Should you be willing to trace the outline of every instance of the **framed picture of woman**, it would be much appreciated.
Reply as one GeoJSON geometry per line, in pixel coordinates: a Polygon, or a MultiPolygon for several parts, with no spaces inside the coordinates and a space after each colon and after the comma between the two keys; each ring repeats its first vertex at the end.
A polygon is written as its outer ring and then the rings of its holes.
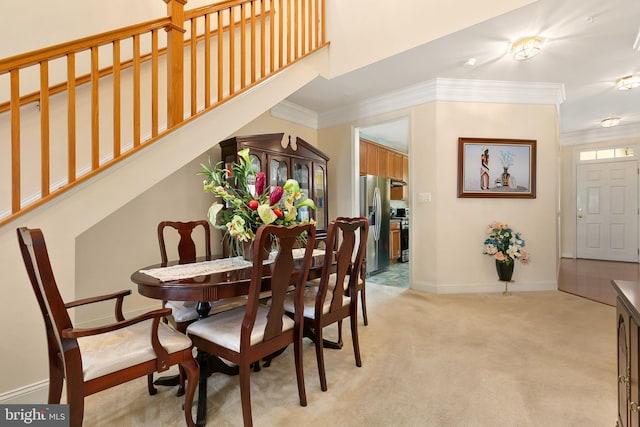
{"type": "Polygon", "coordinates": [[[476,138],[458,138],[458,198],[536,198],[536,140],[531,140],[476,138]]]}

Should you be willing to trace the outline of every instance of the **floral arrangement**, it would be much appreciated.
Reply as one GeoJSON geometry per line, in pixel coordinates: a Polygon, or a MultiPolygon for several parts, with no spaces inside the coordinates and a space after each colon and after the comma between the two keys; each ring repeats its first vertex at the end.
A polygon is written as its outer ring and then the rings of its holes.
{"type": "Polygon", "coordinates": [[[530,261],[530,255],[521,249],[525,246],[525,242],[520,233],[512,230],[507,224],[493,221],[488,227],[487,230],[488,237],[484,241],[485,248],[483,253],[492,256],[498,261],[507,264],[513,263],[515,259],[519,260],[522,264],[528,264],[530,261]]]}
{"type": "Polygon", "coordinates": [[[299,207],[308,207],[315,210],[315,205],[312,199],[302,199],[299,183],[293,179],[289,179],[282,187],[278,186],[272,188],[266,187],[266,177],[264,172],[255,172],[250,162],[249,155],[249,149],[244,149],[238,152],[239,163],[232,163],[231,170],[226,169],[221,161],[214,167],[201,164],[202,170],[198,173],[205,176],[203,183],[204,190],[212,193],[224,202],[214,201],[208,211],[208,219],[216,228],[225,230],[225,237],[229,240],[231,252],[237,254],[242,254],[243,242],[252,242],[255,238],[258,228],[263,225],[274,224],[287,226],[305,222],[297,220],[299,207]]]}

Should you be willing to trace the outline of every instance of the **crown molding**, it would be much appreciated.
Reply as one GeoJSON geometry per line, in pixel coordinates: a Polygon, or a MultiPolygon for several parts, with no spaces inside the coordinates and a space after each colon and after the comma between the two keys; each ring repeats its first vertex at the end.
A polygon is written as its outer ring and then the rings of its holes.
{"type": "Polygon", "coordinates": [[[318,114],[310,110],[287,101],[281,103],[272,108],[271,112],[273,116],[318,129],[337,125],[342,123],[360,120],[366,118],[408,108],[435,101],[474,102],[522,104],[552,104],[558,107],[565,99],[564,85],[555,83],[538,83],[437,78],[374,97],[340,107],[330,111],[318,114]]]}
{"type": "Polygon", "coordinates": [[[318,115],[315,111],[311,110],[289,101],[284,100],[271,108],[270,112],[273,117],[284,119],[310,128],[315,129],[319,129],[318,120],[318,115]]]}
{"type": "Polygon", "coordinates": [[[569,132],[560,133],[560,146],[567,146],[600,142],[628,138],[638,138],[640,135],[640,123],[635,123],[633,124],[622,125],[606,128],[600,128],[577,131],[569,132]]]}

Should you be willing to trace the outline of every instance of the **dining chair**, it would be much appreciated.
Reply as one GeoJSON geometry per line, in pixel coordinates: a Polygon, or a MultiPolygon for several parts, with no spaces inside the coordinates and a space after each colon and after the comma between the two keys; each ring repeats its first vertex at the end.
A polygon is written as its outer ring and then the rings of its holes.
{"type": "MultiPolygon", "coordinates": [[[[169,229],[177,232],[179,239],[177,245],[178,264],[195,263],[198,259],[198,251],[194,236],[198,234],[202,236],[201,244],[204,249],[204,260],[208,261],[212,260],[211,245],[211,234],[209,222],[205,220],[196,220],[192,221],[162,221],[156,226],[161,258],[161,267],[166,267],[169,261],[165,235],[169,229]]],[[[171,316],[167,317],[179,332],[186,333],[187,326],[199,318],[196,301],[170,301],[163,302],[164,307],[171,309],[171,316]]],[[[247,305],[247,297],[241,296],[240,297],[230,298],[210,302],[210,316],[239,306],[247,305]]],[[[180,370],[179,384],[177,395],[180,396],[184,394],[184,372],[180,370]]],[[[156,393],[153,384],[153,373],[148,378],[150,393],[156,393]]]]}
{"type": "MultiPolygon", "coordinates": [[[[252,426],[250,390],[250,379],[251,365],[263,358],[277,352],[293,343],[296,375],[300,405],[307,406],[304,382],[302,355],[302,299],[304,286],[307,280],[315,242],[315,226],[308,224],[288,227],[269,225],[262,226],[258,229],[253,250],[253,266],[246,307],[241,307],[199,320],[188,326],[187,333],[199,351],[218,356],[238,365],[243,418],[245,426],[252,426]],[[285,314],[284,302],[291,284],[295,285],[293,301],[293,319],[285,314]],[[271,296],[269,305],[260,302],[260,293],[263,286],[263,277],[269,277],[271,296]],[[299,238],[304,236],[306,240],[303,260],[294,260],[294,249],[299,238]],[[270,256],[262,249],[267,239],[276,239],[277,254],[270,256]]],[[[200,375],[200,390],[206,389],[206,376],[200,375]]],[[[201,360],[200,353],[197,360],[201,360]]]]}
{"type": "Polygon", "coordinates": [[[191,341],[183,334],[160,322],[163,317],[170,314],[170,308],[159,309],[125,320],[122,310],[124,296],[131,294],[130,290],[64,303],[56,283],[42,231],[23,227],[17,229],[18,240],[26,269],[44,320],[47,338],[49,363],[49,387],[48,404],[60,404],[64,381],[66,380],[66,403],[70,406],[69,426],[80,427],[83,421],[85,397],[154,372],[164,371],[177,364],[183,368],[188,378],[184,407],[186,425],[195,426],[191,412],[199,368],[193,357],[191,341]],[[91,328],[76,328],[71,321],[67,309],[115,299],[115,323],[91,328]]]}
{"type": "MultiPolygon", "coordinates": [[[[304,291],[303,304],[304,332],[315,342],[316,356],[321,387],[322,391],[327,391],[327,385],[323,349],[326,344],[323,338],[323,328],[334,323],[338,323],[339,335],[339,347],[342,347],[341,336],[341,323],[343,319],[350,318],[351,331],[355,360],[358,367],[362,365],[359,346],[357,326],[357,283],[359,274],[354,272],[360,272],[364,257],[369,225],[368,219],[363,217],[349,218],[343,217],[329,223],[325,259],[335,259],[335,266],[327,262],[324,263],[319,283],[310,282],[304,291]],[[331,272],[334,266],[335,272],[331,272]]],[[[285,308],[288,312],[293,313],[294,301],[289,297],[285,302],[285,308]]]]}
{"type": "MultiPolygon", "coordinates": [[[[363,318],[363,322],[366,327],[368,324],[368,319],[366,303],[366,251],[365,251],[363,260],[360,268],[358,273],[357,290],[360,295],[361,301],[361,307],[363,318]]],[[[337,217],[336,220],[349,220],[349,217],[337,217]]],[[[363,243],[365,249],[366,247],[366,239],[363,243]]],[[[351,274],[351,272],[348,273],[351,274]]]]}

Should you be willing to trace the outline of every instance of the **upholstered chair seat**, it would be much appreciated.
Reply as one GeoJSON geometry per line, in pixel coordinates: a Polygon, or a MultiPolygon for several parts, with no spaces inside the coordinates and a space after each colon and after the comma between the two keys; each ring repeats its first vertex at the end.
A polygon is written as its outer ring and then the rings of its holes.
{"type": "MultiPolygon", "coordinates": [[[[319,289],[318,285],[313,285],[305,287],[303,300],[304,306],[303,313],[305,318],[311,319],[315,319],[315,303],[317,294],[319,289]]],[[[323,304],[323,314],[328,313],[331,307],[331,299],[334,293],[330,292],[327,292],[323,304]]],[[[289,294],[285,300],[285,310],[291,313],[294,311],[294,299],[292,294],[289,294]]],[[[348,306],[352,299],[346,295],[342,297],[342,306],[348,306]]],[[[331,288],[335,287],[335,279],[332,284],[331,288]]],[[[346,283],[348,284],[348,279],[346,283]]]]}
{"type": "MultiPolygon", "coordinates": [[[[233,309],[212,317],[208,317],[192,324],[187,329],[187,335],[195,335],[236,352],[240,352],[240,334],[242,322],[246,311],[244,307],[233,309]]],[[[262,305],[258,305],[256,319],[251,335],[250,344],[253,345],[263,341],[269,307],[262,305]]],[[[282,315],[283,323],[282,331],[293,329],[295,323],[289,316],[282,315]]]]}
{"type": "MultiPolygon", "coordinates": [[[[152,326],[152,320],[147,320],[128,327],[93,336],[81,337],[77,339],[80,349],[85,382],[120,370],[125,368],[156,359],[156,355],[152,347],[149,332],[152,326]]],[[[160,322],[158,329],[158,337],[161,345],[166,349],[168,353],[172,353],[191,348],[191,340],[183,334],[160,322]]]]}

